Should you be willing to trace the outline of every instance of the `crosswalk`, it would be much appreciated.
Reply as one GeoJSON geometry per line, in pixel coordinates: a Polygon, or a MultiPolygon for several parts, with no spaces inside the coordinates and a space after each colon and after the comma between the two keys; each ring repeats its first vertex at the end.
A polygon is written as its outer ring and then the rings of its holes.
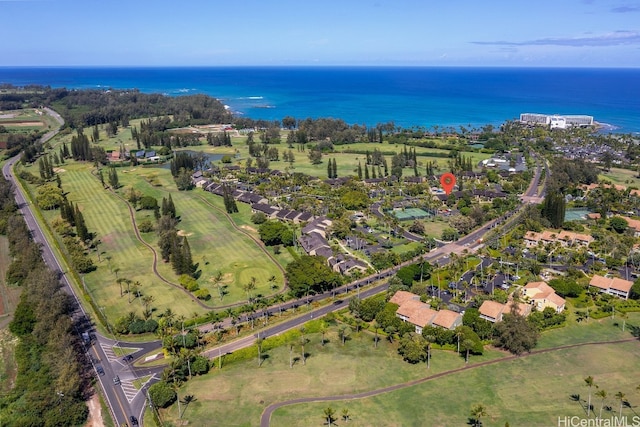
{"type": "Polygon", "coordinates": [[[111,345],[106,345],[101,343],[100,345],[104,354],[106,355],[108,361],[111,362],[118,360],[118,357],[113,350],[113,346],[111,345]]]}
{"type": "Polygon", "coordinates": [[[121,387],[125,396],[130,404],[136,396],[141,390],[137,389],[133,384],[134,379],[121,379],[121,387]]]}
{"type": "MultiPolygon", "coordinates": [[[[134,377],[126,379],[127,375],[131,375],[131,370],[126,373],[119,371],[120,384],[119,384],[128,402],[131,403],[135,398],[144,386],[152,377],[147,378],[144,384],[140,384],[138,389],[133,383],[138,379],[134,377]]],[[[126,367],[127,362],[122,360],[122,356],[116,355],[113,344],[100,344],[100,345],[109,363],[113,365],[114,362],[122,367],[126,367]]],[[[132,354],[140,350],[140,348],[125,348],[129,351],[133,350],[133,353],[129,352],[126,354],[132,354]]],[[[116,369],[117,373],[120,369],[116,369]]],[[[120,348],[124,350],[124,348],[120,348]]]]}

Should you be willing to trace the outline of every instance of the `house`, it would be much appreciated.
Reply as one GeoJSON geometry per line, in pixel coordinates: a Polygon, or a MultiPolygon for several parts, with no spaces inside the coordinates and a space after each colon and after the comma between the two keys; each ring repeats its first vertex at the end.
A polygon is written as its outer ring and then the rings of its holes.
{"type": "Polygon", "coordinates": [[[348,274],[355,270],[357,270],[363,273],[367,271],[369,267],[367,264],[360,260],[348,256],[345,260],[337,264],[333,267],[334,271],[337,267],[337,271],[343,274],[348,274]]]}
{"type": "Polygon", "coordinates": [[[432,321],[432,325],[441,327],[445,329],[452,330],[457,327],[462,325],[462,315],[453,311],[449,310],[439,310],[436,315],[432,321]]]}
{"type": "Polygon", "coordinates": [[[640,220],[638,220],[623,216],[621,216],[628,224],[629,229],[633,230],[634,234],[634,237],[638,238],[639,236],[640,238],[640,220]]]}
{"type": "Polygon", "coordinates": [[[589,286],[593,286],[599,289],[600,292],[619,297],[624,299],[628,299],[633,282],[619,278],[609,278],[602,276],[594,275],[589,283],[589,286]]]}
{"type": "MultiPolygon", "coordinates": [[[[495,301],[485,300],[479,309],[480,316],[479,317],[494,323],[502,321],[503,315],[511,312],[511,306],[514,302],[510,301],[505,304],[500,303],[495,301]]],[[[531,305],[520,303],[516,303],[516,306],[519,313],[525,317],[529,315],[531,311],[531,305]]]]}
{"type": "Polygon", "coordinates": [[[400,306],[404,304],[406,302],[410,300],[420,300],[419,296],[410,292],[400,290],[395,293],[388,302],[396,304],[400,306]]]}
{"type": "Polygon", "coordinates": [[[524,242],[527,247],[533,247],[538,246],[539,243],[548,244],[556,242],[564,247],[572,245],[579,245],[587,247],[592,243],[594,239],[592,236],[585,234],[571,232],[563,230],[559,231],[545,230],[540,233],[529,231],[523,237],[524,242]]]}
{"type": "Polygon", "coordinates": [[[391,303],[399,304],[399,307],[396,312],[396,316],[405,322],[412,323],[415,327],[415,332],[420,335],[425,326],[435,326],[447,329],[452,330],[461,325],[462,325],[462,315],[450,310],[433,310],[428,304],[421,302],[419,296],[410,292],[404,291],[397,291],[390,300],[391,303]]]}
{"type": "Polygon", "coordinates": [[[317,250],[323,247],[331,248],[329,244],[325,237],[317,233],[309,233],[311,234],[306,234],[299,237],[298,241],[307,254],[313,256],[317,254],[317,250]]]}
{"type": "Polygon", "coordinates": [[[562,312],[565,308],[566,300],[555,293],[554,289],[549,286],[546,282],[530,282],[522,288],[524,296],[530,300],[531,304],[535,306],[537,310],[542,311],[547,307],[551,307],[558,313],[562,312]]]}

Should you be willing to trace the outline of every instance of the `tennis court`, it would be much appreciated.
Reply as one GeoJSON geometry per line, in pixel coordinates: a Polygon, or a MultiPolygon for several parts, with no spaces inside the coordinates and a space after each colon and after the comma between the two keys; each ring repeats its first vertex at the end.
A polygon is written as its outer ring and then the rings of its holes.
{"type": "Polygon", "coordinates": [[[577,221],[586,220],[586,215],[592,212],[587,209],[569,209],[565,211],[565,216],[564,221],[577,221]]]}
{"type": "Polygon", "coordinates": [[[430,216],[429,213],[419,208],[406,208],[404,209],[394,210],[392,214],[401,221],[408,220],[412,220],[425,218],[430,216]]]}

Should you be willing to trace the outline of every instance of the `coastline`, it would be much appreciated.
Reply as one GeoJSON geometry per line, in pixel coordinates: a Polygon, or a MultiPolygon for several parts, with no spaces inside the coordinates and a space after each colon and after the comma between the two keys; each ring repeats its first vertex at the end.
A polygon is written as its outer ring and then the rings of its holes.
{"type": "Polygon", "coordinates": [[[350,124],[374,126],[378,123],[392,122],[403,127],[482,127],[488,125],[498,126],[508,120],[516,119],[522,111],[579,112],[591,115],[601,124],[603,132],[640,133],[640,106],[634,93],[640,79],[640,70],[623,68],[600,69],[466,67],[0,67],[0,82],[21,86],[32,84],[71,89],[137,89],[144,93],[161,93],[170,96],[206,94],[222,101],[234,114],[271,121],[290,116],[300,119],[328,117],[341,119],[350,124]]]}

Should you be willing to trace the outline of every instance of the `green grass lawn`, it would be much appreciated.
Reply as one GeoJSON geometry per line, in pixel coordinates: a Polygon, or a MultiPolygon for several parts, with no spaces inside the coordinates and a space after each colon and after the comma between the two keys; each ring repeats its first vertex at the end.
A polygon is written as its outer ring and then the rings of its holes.
{"type": "MultiPolygon", "coordinates": [[[[561,350],[476,368],[368,399],[288,406],[275,411],[272,426],[321,426],[323,422],[323,409],[330,405],[339,417],[343,408],[348,409],[353,419],[347,425],[362,426],[465,425],[471,405],[482,402],[490,416],[484,420],[487,426],[503,426],[506,420],[512,425],[546,426],[558,416],[582,414],[580,404],[571,400],[571,394],[586,395],[583,378],[589,375],[612,396],[618,391],[624,391],[635,406],[640,402],[634,391],[639,382],[637,375],[632,375],[640,362],[640,347],[637,342],[561,350]]],[[[207,420],[215,419],[221,425],[253,426],[258,424],[261,412],[270,404],[296,398],[341,395],[372,390],[465,366],[464,359],[449,351],[434,350],[431,370],[427,371],[425,364],[411,365],[401,360],[396,345],[382,340],[376,350],[373,346],[372,335],[366,332],[352,333],[345,346],[340,345],[336,327],[332,327],[327,335],[329,343],[322,347],[320,334],[309,334],[310,342],[304,347],[309,356],[305,365],[299,360],[289,369],[289,347],[285,346],[271,350],[260,368],[255,360],[224,366],[221,372],[215,368],[210,374],[190,380],[179,391],[180,397],[190,393],[198,399],[188,407],[183,418],[191,425],[206,425],[207,420]]],[[[544,333],[537,348],[600,340],[612,340],[631,337],[628,332],[622,333],[621,328],[605,321],[592,321],[544,333]]],[[[488,349],[483,356],[470,357],[470,365],[503,357],[505,353],[488,349]]],[[[161,412],[164,419],[177,425],[177,404],[161,412]]],[[[628,324],[638,324],[640,315],[634,313],[627,319],[628,324]]],[[[300,347],[297,343],[294,347],[294,357],[299,357],[300,347]]]]}
{"type": "MultiPolygon", "coordinates": [[[[289,369],[289,348],[285,346],[271,350],[260,368],[255,360],[222,367],[222,372],[216,369],[208,375],[191,380],[179,391],[180,395],[193,394],[198,400],[187,409],[184,417],[192,425],[207,425],[207,420],[216,419],[220,425],[257,426],[261,411],[269,404],[277,401],[299,397],[349,393],[369,390],[419,378],[428,372],[425,364],[412,365],[404,362],[397,354],[397,346],[386,341],[380,341],[378,348],[374,348],[373,335],[367,332],[351,333],[351,338],[342,346],[337,334],[337,330],[334,326],[325,336],[330,341],[322,347],[320,334],[307,334],[310,341],[305,347],[305,352],[309,354],[305,365],[299,360],[295,362],[293,369],[289,369]]],[[[463,366],[464,359],[451,352],[434,351],[430,373],[434,373],[463,366]]],[[[485,355],[471,358],[472,363],[499,357],[503,354],[496,351],[487,351],[485,355]]],[[[173,420],[177,419],[177,404],[163,411],[163,419],[173,420]]],[[[294,357],[300,357],[301,347],[297,344],[294,348],[294,357]]]]}
{"type": "MultiPolygon", "coordinates": [[[[257,279],[256,293],[269,294],[273,292],[268,283],[269,277],[274,276],[281,289],[283,281],[283,276],[276,263],[261,250],[257,243],[241,232],[232,228],[228,218],[210,201],[217,197],[198,189],[188,192],[179,192],[166,168],[118,168],[119,181],[123,186],[118,193],[125,195],[127,188],[133,186],[144,194],[156,197],[159,201],[171,194],[181,220],[178,226],[182,234],[188,237],[194,261],[202,272],[199,280],[200,286],[209,289],[213,297],[208,304],[212,306],[232,303],[247,298],[241,287],[253,277],[257,279]],[[221,302],[210,278],[220,270],[223,274],[228,294],[221,302]]],[[[98,270],[85,276],[85,283],[99,306],[104,307],[108,316],[120,316],[129,311],[142,311],[142,304],[135,300],[130,304],[126,295],[120,297],[120,286],[115,282],[120,276],[141,283],[140,293],[154,296],[153,306],[160,312],[169,307],[175,312],[189,317],[195,312],[203,313],[202,309],[180,290],[163,283],[152,273],[152,252],[136,239],[129,211],[124,201],[103,188],[96,177],[91,174],[91,165],[73,162],[68,162],[61,166],[61,180],[69,199],[80,206],[90,231],[95,232],[101,243],[98,248],[100,259],[97,252],[91,253],[98,270]]],[[[158,269],[162,276],[176,284],[177,278],[170,266],[159,260],[158,269]]],[[[155,232],[143,235],[144,240],[157,249],[155,232]]],[[[150,215],[149,211],[135,212],[136,222],[150,215]]],[[[56,210],[43,213],[49,221],[60,215],[56,210]]],[[[251,215],[243,208],[243,213],[237,215],[240,219],[251,215]]],[[[287,262],[287,255],[279,257],[282,262],[287,262]]],[[[31,167],[30,172],[37,173],[35,167],[31,167]]]]}
{"type": "Polygon", "coordinates": [[[610,181],[614,184],[629,186],[640,187],[640,180],[638,177],[638,172],[632,170],[616,168],[612,168],[608,173],[601,172],[598,176],[599,181],[605,180],[610,181]]]}
{"type": "MultiPolygon", "coordinates": [[[[617,411],[619,404],[612,396],[619,391],[625,393],[634,407],[640,403],[640,395],[634,390],[638,384],[637,367],[640,363],[640,347],[637,342],[623,344],[568,349],[546,354],[534,355],[510,361],[478,368],[437,379],[412,387],[366,399],[295,405],[276,410],[272,418],[271,426],[322,426],[324,408],[330,406],[336,410],[336,415],[340,416],[342,409],[348,409],[352,419],[347,424],[353,426],[458,426],[467,425],[470,409],[475,404],[480,403],[486,407],[487,416],[482,419],[484,426],[504,426],[506,421],[513,426],[557,426],[558,417],[570,416],[586,417],[585,409],[588,390],[583,379],[591,375],[599,387],[607,391],[610,397],[605,402],[617,411]],[[580,395],[580,402],[571,399],[573,394],[580,395]]],[[[598,412],[601,401],[593,395],[592,404],[598,412]]],[[[609,417],[614,413],[605,410],[602,416],[609,417]]],[[[626,409],[623,414],[633,416],[632,410],[626,409]]]]}

